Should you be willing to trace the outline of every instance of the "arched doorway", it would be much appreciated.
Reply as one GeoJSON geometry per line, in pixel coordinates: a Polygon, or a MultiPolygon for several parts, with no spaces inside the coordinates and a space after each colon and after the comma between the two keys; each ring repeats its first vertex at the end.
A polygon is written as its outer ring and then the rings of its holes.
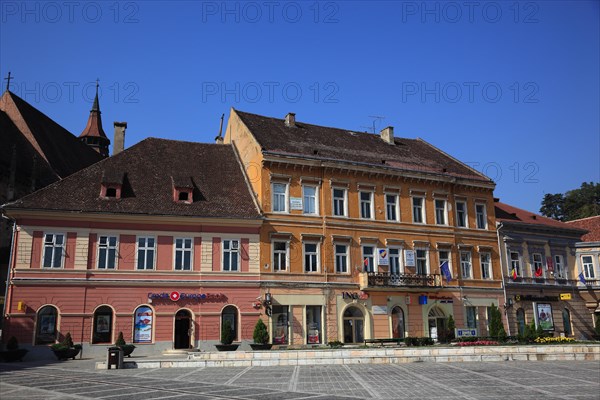
{"type": "Polygon", "coordinates": [[[525,331],[525,327],[526,323],[525,318],[525,313],[523,308],[519,308],[516,312],[517,323],[518,333],[521,335],[523,335],[525,331]]]}
{"type": "Polygon", "coordinates": [[[440,334],[446,331],[447,323],[447,318],[444,313],[440,308],[436,306],[431,309],[428,314],[429,336],[431,339],[437,340],[440,334]]]}
{"type": "Polygon", "coordinates": [[[392,323],[392,338],[405,338],[405,330],[404,313],[402,309],[398,305],[392,309],[391,319],[392,323]]]}
{"type": "Polygon", "coordinates": [[[231,329],[233,332],[234,341],[237,341],[238,335],[238,311],[236,307],[231,305],[229,305],[224,308],[222,312],[222,316],[221,327],[223,327],[225,321],[229,321],[231,325],[231,329]]]}
{"type": "Polygon", "coordinates": [[[58,310],[53,306],[44,306],[38,311],[35,344],[52,344],[56,342],[57,332],[57,324],[58,310]]]}
{"type": "Polygon", "coordinates": [[[99,306],[94,313],[92,343],[112,343],[113,310],[108,306],[99,306]]]}
{"type": "Polygon", "coordinates": [[[187,310],[179,310],[175,316],[174,339],[174,349],[188,349],[192,347],[191,342],[193,327],[193,323],[191,313],[187,310]]]}
{"type": "Polygon", "coordinates": [[[571,336],[573,335],[571,323],[571,319],[570,312],[569,310],[565,308],[562,313],[563,320],[564,332],[565,336],[571,336]]]}
{"type": "Polygon", "coordinates": [[[343,315],[343,323],[344,343],[360,343],[364,342],[364,316],[361,310],[356,307],[351,306],[346,309],[343,315]]]}

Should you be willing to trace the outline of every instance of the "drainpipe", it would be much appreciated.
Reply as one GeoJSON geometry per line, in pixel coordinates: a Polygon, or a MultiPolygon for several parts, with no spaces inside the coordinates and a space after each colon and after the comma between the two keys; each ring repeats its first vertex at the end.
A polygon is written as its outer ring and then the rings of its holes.
{"type": "Polygon", "coordinates": [[[497,224],[497,235],[499,254],[501,266],[500,273],[501,271],[501,283],[503,291],[504,299],[504,313],[506,318],[507,324],[507,332],[508,336],[511,336],[510,323],[508,317],[508,307],[507,309],[508,299],[506,290],[506,286],[504,282],[504,277],[503,273],[504,267],[503,259],[505,255],[505,251],[503,249],[501,245],[500,235],[501,235],[500,231],[503,227],[503,223],[501,222],[497,224]]]}

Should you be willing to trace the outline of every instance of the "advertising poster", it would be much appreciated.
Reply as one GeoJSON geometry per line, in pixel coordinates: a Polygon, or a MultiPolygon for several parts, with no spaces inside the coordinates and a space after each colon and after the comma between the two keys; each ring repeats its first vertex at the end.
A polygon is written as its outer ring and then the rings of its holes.
{"type": "Polygon", "coordinates": [[[546,303],[537,303],[536,307],[537,313],[537,318],[538,324],[543,330],[548,331],[554,331],[554,326],[551,305],[546,303]]]}
{"type": "Polygon", "coordinates": [[[134,343],[152,343],[152,326],[153,312],[150,307],[145,306],[143,307],[139,307],[136,311],[135,319],[134,336],[134,343]]]}
{"type": "Polygon", "coordinates": [[[96,329],[97,333],[104,333],[109,332],[110,328],[110,316],[106,315],[97,315],[96,325],[96,329]]]}
{"type": "Polygon", "coordinates": [[[55,316],[53,315],[41,315],[41,324],[40,333],[43,334],[52,335],[56,332],[54,332],[55,322],[55,316]]]}

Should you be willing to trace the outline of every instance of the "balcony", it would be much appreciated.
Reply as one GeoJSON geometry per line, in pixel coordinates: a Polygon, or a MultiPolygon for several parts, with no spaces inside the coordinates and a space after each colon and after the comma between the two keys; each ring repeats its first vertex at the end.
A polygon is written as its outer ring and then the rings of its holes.
{"type": "Polygon", "coordinates": [[[378,273],[368,272],[366,273],[361,273],[360,282],[361,289],[372,288],[381,288],[385,287],[390,288],[411,287],[414,288],[429,288],[442,287],[442,276],[439,274],[430,274],[426,275],[416,274],[398,274],[378,273]]]}
{"type": "Polygon", "coordinates": [[[518,277],[514,279],[510,276],[504,276],[504,281],[506,285],[544,285],[567,286],[577,286],[577,280],[571,280],[563,278],[554,278],[532,277],[518,277]]]}

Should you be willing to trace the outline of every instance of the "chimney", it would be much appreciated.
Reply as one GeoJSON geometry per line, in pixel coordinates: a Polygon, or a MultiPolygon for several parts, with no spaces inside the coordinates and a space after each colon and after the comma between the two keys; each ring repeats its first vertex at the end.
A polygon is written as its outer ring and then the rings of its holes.
{"type": "Polygon", "coordinates": [[[294,128],[296,127],[295,114],[296,113],[288,113],[285,118],[285,125],[288,127],[294,128]]]}
{"type": "Polygon", "coordinates": [[[389,126],[380,131],[380,133],[381,139],[385,141],[387,143],[391,145],[394,145],[394,136],[393,132],[394,128],[391,126],[389,126]]]}
{"type": "Polygon", "coordinates": [[[113,152],[113,156],[123,151],[124,149],[125,131],[127,127],[127,122],[114,122],[114,131],[113,152]]]}
{"type": "Polygon", "coordinates": [[[224,116],[224,114],[223,113],[220,120],[220,124],[219,133],[217,137],[215,137],[215,143],[218,144],[222,144],[224,143],[224,139],[222,136],[222,131],[224,116]]]}

